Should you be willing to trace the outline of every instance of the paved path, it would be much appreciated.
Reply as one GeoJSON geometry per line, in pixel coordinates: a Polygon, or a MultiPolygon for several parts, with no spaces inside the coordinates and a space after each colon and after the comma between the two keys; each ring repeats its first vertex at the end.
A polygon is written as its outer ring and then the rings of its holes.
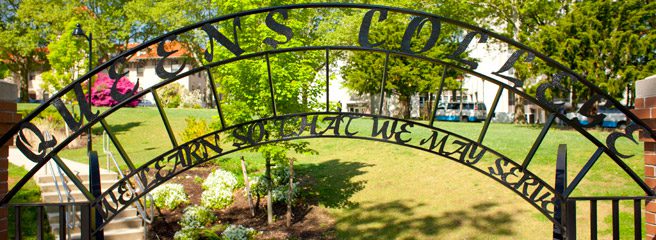
{"type": "MultiPolygon", "coordinates": [[[[15,165],[20,166],[24,168],[28,171],[33,168],[36,164],[24,156],[18,149],[14,147],[9,147],[9,162],[15,165]]],[[[80,173],[87,174],[89,170],[89,165],[62,158],[64,162],[68,167],[72,171],[76,174],[80,173]]],[[[45,175],[49,169],[46,172],[47,165],[44,165],[35,175],[35,177],[41,175],[45,175]]],[[[101,168],[100,170],[100,174],[112,172],[111,171],[101,168]]],[[[104,160],[100,160],[101,163],[104,163],[104,160]]]]}

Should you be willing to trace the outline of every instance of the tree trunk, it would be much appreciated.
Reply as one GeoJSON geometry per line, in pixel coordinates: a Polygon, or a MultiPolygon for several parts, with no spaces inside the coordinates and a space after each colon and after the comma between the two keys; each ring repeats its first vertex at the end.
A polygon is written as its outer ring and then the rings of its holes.
{"type": "Polygon", "coordinates": [[[524,99],[518,94],[515,95],[514,115],[514,123],[517,124],[526,124],[526,120],[524,108],[524,99]]]}
{"type": "Polygon", "coordinates": [[[376,107],[374,94],[369,94],[369,106],[370,104],[369,108],[370,114],[378,114],[374,111],[376,111],[376,107]]]}
{"type": "Polygon", "coordinates": [[[397,117],[400,117],[404,119],[409,119],[410,117],[411,112],[410,109],[410,104],[411,96],[399,95],[399,112],[397,117]]]}
{"type": "Polygon", "coordinates": [[[29,100],[29,63],[26,63],[22,70],[20,72],[20,96],[21,102],[28,102],[29,100]]]}

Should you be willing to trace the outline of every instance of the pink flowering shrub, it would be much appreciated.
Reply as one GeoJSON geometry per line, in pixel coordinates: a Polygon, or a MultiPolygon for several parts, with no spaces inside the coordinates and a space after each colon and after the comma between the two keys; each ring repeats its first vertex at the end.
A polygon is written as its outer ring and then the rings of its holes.
{"type": "MultiPolygon", "coordinates": [[[[91,94],[91,101],[94,106],[113,106],[119,103],[115,100],[111,97],[111,89],[114,82],[107,74],[103,73],[99,73],[97,78],[94,83],[91,94]]],[[[123,94],[127,94],[131,92],[134,87],[134,85],[127,77],[123,77],[118,80],[117,89],[119,93],[123,94]]],[[[130,102],[125,106],[133,107],[138,106],[139,100],[134,100],[130,102]]]]}

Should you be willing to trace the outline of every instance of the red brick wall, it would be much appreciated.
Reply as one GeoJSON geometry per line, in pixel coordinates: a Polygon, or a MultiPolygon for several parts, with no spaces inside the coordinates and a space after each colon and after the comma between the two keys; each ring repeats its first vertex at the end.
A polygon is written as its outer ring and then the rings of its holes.
{"type": "MultiPolygon", "coordinates": [[[[20,119],[20,115],[17,115],[16,111],[17,105],[15,102],[0,101],[0,135],[4,135],[8,130],[12,126],[20,119]]],[[[8,190],[8,156],[9,146],[14,142],[10,142],[0,147],[0,197],[4,197],[8,190]]],[[[8,213],[7,208],[5,207],[0,208],[0,240],[4,240],[8,239],[8,218],[7,220],[8,213]]]]}
{"type": "MultiPolygon", "coordinates": [[[[647,123],[651,129],[656,129],[656,76],[653,76],[646,79],[638,81],[636,84],[636,97],[634,113],[638,117],[647,123]]],[[[645,181],[652,189],[656,189],[656,141],[646,136],[643,132],[640,135],[640,140],[644,142],[645,181]]],[[[646,239],[656,239],[656,200],[647,201],[645,208],[646,226],[646,239]]]]}

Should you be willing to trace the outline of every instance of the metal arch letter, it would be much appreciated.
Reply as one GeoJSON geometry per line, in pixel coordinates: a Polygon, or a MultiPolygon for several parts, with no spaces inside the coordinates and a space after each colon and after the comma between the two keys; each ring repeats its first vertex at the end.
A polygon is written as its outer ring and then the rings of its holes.
{"type": "Polygon", "coordinates": [[[221,33],[213,26],[209,23],[205,24],[200,28],[205,31],[209,38],[210,46],[205,50],[204,55],[206,61],[211,62],[213,61],[214,49],[214,40],[218,41],[221,45],[225,47],[236,56],[239,56],[244,53],[244,50],[240,48],[238,38],[237,32],[237,28],[241,29],[240,19],[237,16],[233,21],[233,31],[234,43],[221,33]]]}
{"type": "Polygon", "coordinates": [[[274,20],[273,15],[276,13],[280,13],[284,20],[288,19],[288,14],[286,9],[277,9],[270,12],[267,16],[265,22],[267,27],[268,27],[275,32],[285,36],[286,40],[283,42],[278,41],[270,37],[264,38],[263,42],[271,46],[275,49],[281,44],[288,43],[292,39],[293,35],[292,29],[289,27],[279,23],[274,20]]]}
{"type": "MultiPolygon", "coordinates": [[[[523,86],[523,82],[518,79],[514,77],[503,75],[501,73],[505,72],[511,69],[514,65],[521,55],[523,55],[526,51],[522,49],[515,51],[498,71],[491,73],[497,76],[501,77],[512,82],[514,85],[514,87],[521,87],[523,86]]],[[[535,55],[533,53],[529,52],[528,53],[524,61],[525,62],[531,62],[535,59],[535,55]]]]}
{"type": "Polygon", "coordinates": [[[451,54],[446,57],[448,58],[463,63],[467,65],[472,69],[476,69],[478,67],[478,63],[471,61],[459,58],[459,55],[463,54],[466,50],[473,39],[473,37],[477,34],[481,36],[478,42],[479,43],[483,43],[487,42],[488,36],[485,34],[479,32],[473,31],[475,32],[469,32],[463,39],[460,43],[456,50],[451,54]]]}
{"type": "Polygon", "coordinates": [[[636,124],[631,124],[631,125],[627,127],[624,131],[624,133],[618,132],[614,132],[609,135],[608,136],[606,140],[606,144],[610,151],[614,154],[620,157],[625,158],[629,158],[635,156],[633,155],[625,155],[619,152],[616,148],[615,144],[618,138],[624,137],[632,141],[633,143],[638,144],[638,143],[631,133],[635,132],[637,130],[645,130],[643,127],[636,124]]]}
{"type": "Polygon", "coordinates": [[[18,133],[16,140],[16,146],[26,157],[32,161],[37,163],[42,160],[46,153],[46,149],[56,146],[57,142],[53,135],[52,140],[46,141],[41,131],[33,124],[29,122],[25,122],[22,126],[18,133]],[[30,150],[31,145],[23,132],[24,129],[30,130],[38,138],[39,142],[37,149],[38,154],[30,150]]]}
{"type": "Polygon", "coordinates": [[[410,22],[404,34],[401,44],[401,51],[416,54],[428,51],[435,45],[439,37],[441,30],[441,23],[438,19],[430,17],[431,18],[423,17],[414,17],[410,22]],[[416,35],[419,36],[423,27],[427,21],[431,21],[431,33],[428,40],[424,46],[420,51],[416,52],[411,50],[411,41],[416,30],[416,35]]]}
{"type": "Polygon", "coordinates": [[[582,127],[592,127],[602,122],[606,115],[602,114],[592,115],[592,111],[594,106],[594,103],[602,99],[603,98],[599,95],[594,95],[594,96],[584,103],[580,109],[579,109],[578,113],[588,118],[588,124],[584,125],[579,123],[582,127]],[[589,120],[591,119],[592,121],[589,120]]]}
{"type": "Polygon", "coordinates": [[[64,103],[62,102],[61,98],[55,98],[57,99],[53,100],[52,104],[57,110],[60,114],[67,125],[71,130],[75,131],[79,130],[79,129],[82,124],[83,118],[81,115],[79,121],[76,121],[74,117],[66,107],[64,103]]]}
{"type": "Polygon", "coordinates": [[[369,33],[372,21],[373,16],[376,11],[379,11],[380,13],[378,20],[378,22],[384,21],[387,17],[387,10],[383,9],[372,9],[366,13],[363,19],[360,27],[359,36],[359,44],[363,47],[368,48],[372,48],[380,45],[386,43],[383,41],[376,43],[369,43],[369,33]]]}
{"type": "Polygon", "coordinates": [[[79,83],[74,85],[74,92],[76,96],[76,99],[78,102],[81,113],[85,116],[88,122],[90,122],[97,118],[99,111],[96,111],[96,113],[92,113],[90,109],[90,104],[85,95],[80,84],[79,83]]]}
{"type": "Polygon", "coordinates": [[[116,71],[116,64],[120,62],[123,63],[126,61],[125,56],[118,58],[115,63],[110,66],[108,73],[110,79],[114,80],[110,91],[110,95],[115,101],[120,102],[130,97],[136,93],[139,87],[139,80],[138,78],[132,90],[124,94],[118,91],[117,86],[120,79],[129,73],[129,70],[119,75],[116,71]]]}
{"type": "Polygon", "coordinates": [[[183,71],[186,65],[186,59],[182,64],[179,69],[174,72],[169,72],[164,69],[164,61],[171,55],[179,51],[180,50],[167,51],[165,48],[165,43],[168,41],[173,41],[178,37],[175,35],[171,35],[162,40],[158,45],[157,49],[157,53],[160,58],[157,63],[156,68],[156,73],[160,78],[165,79],[173,78],[182,71],[183,71]]]}
{"type": "Polygon", "coordinates": [[[569,92],[567,88],[566,87],[562,85],[562,79],[565,77],[569,77],[570,75],[566,73],[562,72],[559,72],[552,77],[552,81],[550,82],[540,84],[537,88],[536,95],[536,99],[540,102],[548,106],[552,112],[555,112],[555,107],[547,98],[545,94],[546,94],[546,89],[555,87],[556,88],[566,92],[569,92]]]}

